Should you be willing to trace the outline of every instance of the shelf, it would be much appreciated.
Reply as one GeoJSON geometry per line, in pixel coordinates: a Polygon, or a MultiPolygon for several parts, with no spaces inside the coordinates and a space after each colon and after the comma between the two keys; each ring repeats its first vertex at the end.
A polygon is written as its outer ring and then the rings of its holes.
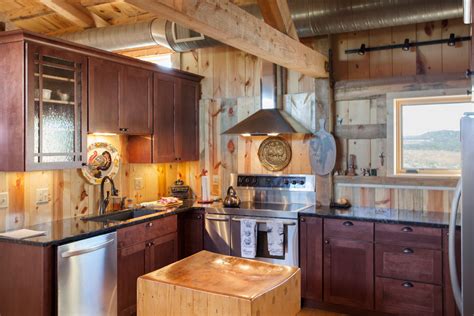
{"type": "MultiPolygon", "coordinates": [[[[75,81],[75,79],[63,77],[56,76],[43,74],[41,78],[54,80],[56,81],[69,82],[74,83],[75,81]]],[[[39,75],[38,73],[34,73],[35,77],[39,77],[39,75]]]]}
{"type": "MultiPolygon", "coordinates": [[[[72,101],[66,101],[58,100],[48,99],[50,100],[42,99],[43,103],[59,104],[64,105],[73,105],[76,104],[72,101]]],[[[38,98],[34,98],[35,102],[39,102],[39,100],[38,98]]]]}
{"type": "Polygon", "coordinates": [[[459,178],[460,177],[424,177],[416,176],[412,177],[406,176],[391,176],[387,177],[381,176],[334,176],[334,183],[338,184],[365,185],[400,186],[438,186],[455,187],[459,178]]]}

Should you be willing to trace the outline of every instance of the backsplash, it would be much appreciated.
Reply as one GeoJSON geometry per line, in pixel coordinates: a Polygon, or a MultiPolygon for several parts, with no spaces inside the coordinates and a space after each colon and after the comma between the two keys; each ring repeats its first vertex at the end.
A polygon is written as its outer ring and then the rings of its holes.
{"type": "MultiPolygon", "coordinates": [[[[80,169],[27,172],[0,172],[0,193],[7,192],[9,196],[7,208],[0,208],[0,230],[10,229],[50,221],[96,213],[98,208],[99,192],[99,186],[89,184],[83,177],[80,169]],[[37,189],[48,189],[48,202],[37,204],[37,189]]],[[[153,200],[168,194],[168,188],[179,176],[195,190],[199,187],[199,162],[188,162],[168,164],[129,164],[126,157],[127,136],[101,136],[89,135],[88,144],[96,142],[108,142],[116,147],[122,156],[119,172],[114,180],[120,195],[132,198],[135,203],[153,200]],[[141,178],[144,186],[139,190],[135,189],[135,178],[141,178]]]]}

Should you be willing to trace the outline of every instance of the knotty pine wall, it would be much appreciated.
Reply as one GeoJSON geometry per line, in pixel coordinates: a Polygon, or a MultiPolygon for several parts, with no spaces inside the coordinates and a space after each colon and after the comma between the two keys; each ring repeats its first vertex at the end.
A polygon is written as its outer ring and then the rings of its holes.
{"type": "MultiPolygon", "coordinates": [[[[464,25],[461,19],[456,19],[374,30],[334,35],[332,42],[334,54],[334,67],[336,83],[335,90],[335,106],[336,120],[342,120],[343,125],[389,124],[393,118],[387,109],[391,106],[387,100],[387,92],[392,94],[422,91],[429,93],[446,89],[467,89],[469,85],[463,76],[464,71],[469,68],[470,42],[462,42],[453,47],[443,44],[413,48],[406,53],[400,49],[371,52],[361,56],[357,54],[345,55],[345,49],[359,48],[363,42],[369,47],[373,46],[402,43],[406,37],[413,41],[421,41],[448,38],[450,33],[460,36],[469,36],[469,26],[464,25]]],[[[337,169],[347,168],[347,158],[349,154],[356,154],[358,168],[378,168],[378,179],[335,177],[335,197],[346,197],[355,205],[371,207],[383,207],[448,212],[453,194],[456,179],[439,180],[405,179],[398,181],[390,176],[391,171],[387,169],[392,155],[390,136],[368,139],[338,139],[338,152],[337,169]],[[382,151],[385,155],[385,163],[382,167],[379,156],[382,151]]]]}

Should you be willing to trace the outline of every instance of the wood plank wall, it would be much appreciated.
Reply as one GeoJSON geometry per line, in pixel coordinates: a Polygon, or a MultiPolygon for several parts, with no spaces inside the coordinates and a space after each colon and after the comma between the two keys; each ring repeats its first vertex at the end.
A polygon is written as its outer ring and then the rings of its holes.
{"type": "Polygon", "coordinates": [[[406,52],[399,49],[371,52],[361,56],[357,54],[345,54],[345,49],[357,49],[364,43],[367,47],[403,43],[406,37],[412,42],[448,38],[452,32],[457,36],[470,36],[469,26],[463,24],[462,19],[454,19],[409,25],[334,35],[333,39],[334,61],[334,73],[336,81],[345,80],[353,80],[383,78],[398,76],[427,75],[434,74],[464,72],[468,67],[470,48],[470,42],[459,42],[453,47],[442,44],[412,48],[406,52]]]}

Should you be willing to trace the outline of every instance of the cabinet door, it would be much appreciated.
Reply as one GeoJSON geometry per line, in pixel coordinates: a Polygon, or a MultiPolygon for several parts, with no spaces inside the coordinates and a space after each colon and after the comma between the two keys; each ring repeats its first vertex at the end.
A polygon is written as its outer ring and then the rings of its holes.
{"type": "Polygon", "coordinates": [[[179,161],[188,161],[199,160],[199,122],[198,124],[199,111],[198,104],[200,91],[199,90],[200,85],[196,82],[182,79],[180,86],[180,100],[176,104],[175,115],[176,154],[179,161]]]}
{"type": "Polygon", "coordinates": [[[153,160],[155,163],[166,162],[172,162],[176,161],[175,146],[175,103],[179,96],[178,79],[172,76],[156,73],[154,77],[154,125],[153,148],[153,160]]]}
{"type": "Polygon", "coordinates": [[[26,170],[76,168],[80,167],[86,160],[87,87],[87,58],[82,55],[53,48],[27,44],[28,58],[27,73],[28,79],[26,135],[26,170]]]}
{"type": "Polygon", "coordinates": [[[119,115],[118,111],[119,99],[119,78],[122,67],[120,64],[95,58],[89,58],[89,108],[88,129],[90,133],[115,133],[119,132],[119,115]]]}
{"type": "Polygon", "coordinates": [[[153,73],[149,71],[129,66],[123,66],[120,78],[120,91],[119,114],[119,127],[121,132],[132,135],[152,135],[152,119],[153,105],[152,103],[153,73]]]}
{"type": "Polygon", "coordinates": [[[147,248],[144,242],[123,248],[118,250],[118,256],[118,315],[136,315],[136,308],[137,278],[147,273],[147,261],[146,263],[147,255],[147,248]]]}
{"type": "Polygon", "coordinates": [[[322,226],[322,219],[313,217],[301,217],[299,225],[300,233],[300,262],[301,274],[302,298],[317,301],[322,301],[323,291],[323,267],[322,226]]]}
{"type": "Polygon", "coordinates": [[[179,258],[181,259],[187,257],[200,251],[204,249],[203,243],[204,231],[204,215],[202,211],[196,211],[192,212],[181,213],[179,216],[179,235],[180,253],[179,258]]]}
{"type": "Polygon", "coordinates": [[[330,303],[358,307],[365,309],[373,309],[374,302],[374,265],[373,267],[374,253],[373,244],[368,242],[339,239],[326,239],[324,250],[324,300],[330,303]]]}
{"type": "Polygon", "coordinates": [[[176,232],[155,239],[147,243],[148,248],[147,253],[147,272],[151,272],[161,268],[177,261],[178,259],[178,237],[176,232]]]}

